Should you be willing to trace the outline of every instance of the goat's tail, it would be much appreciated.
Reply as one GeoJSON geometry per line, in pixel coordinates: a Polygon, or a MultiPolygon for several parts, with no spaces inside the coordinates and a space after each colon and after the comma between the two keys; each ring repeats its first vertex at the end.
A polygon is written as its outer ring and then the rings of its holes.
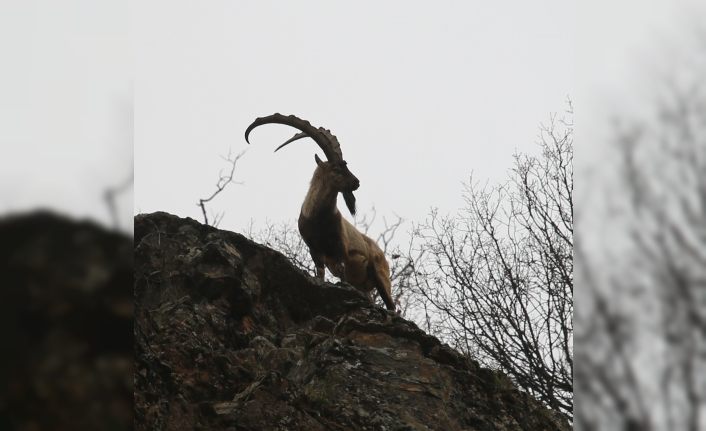
{"type": "Polygon", "coordinates": [[[369,267],[369,271],[376,288],[385,305],[388,310],[395,311],[396,307],[392,298],[391,291],[390,273],[389,266],[383,254],[379,255],[375,256],[369,267]]]}

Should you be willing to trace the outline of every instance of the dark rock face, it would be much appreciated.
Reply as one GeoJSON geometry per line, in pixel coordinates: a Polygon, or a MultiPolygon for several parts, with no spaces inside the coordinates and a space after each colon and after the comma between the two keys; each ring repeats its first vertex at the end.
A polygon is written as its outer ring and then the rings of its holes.
{"type": "Polygon", "coordinates": [[[417,328],[414,324],[370,304],[367,298],[352,287],[321,282],[293,267],[283,255],[235,233],[223,231],[164,213],[153,213],[135,217],[135,425],[138,430],[172,429],[283,430],[534,430],[570,429],[569,424],[514,388],[504,375],[478,366],[417,328]]]}
{"type": "Polygon", "coordinates": [[[3,343],[3,352],[0,356],[0,430],[127,430],[133,427],[133,345],[132,336],[133,302],[131,293],[133,244],[130,236],[112,232],[89,221],[79,221],[50,212],[40,211],[4,217],[0,222],[0,337],[3,343]]]}

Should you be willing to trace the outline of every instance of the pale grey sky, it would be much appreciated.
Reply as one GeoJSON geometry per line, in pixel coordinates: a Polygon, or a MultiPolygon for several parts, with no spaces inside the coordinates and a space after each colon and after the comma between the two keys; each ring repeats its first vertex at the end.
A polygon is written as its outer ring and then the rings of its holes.
{"type": "MultiPolygon", "coordinates": [[[[412,221],[423,217],[431,205],[450,212],[460,205],[461,182],[474,170],[478,178],[504,179],[514,150],[532,151],[538,125],[550,112],[563,110],[567,94],[575,100],[578,142],[577,165],[592,159],[607,111],[631,98],[622,95],[637,90],[635,63],[662,63],[645,50],[653,37],[679,32],[686,16],[697,20],[704,8],[695,0],[565,2],[358,2],[186,1],[4,1],[0,6],[0,51],[3,55],[0,91],[0,212],[19,211],[43,206],[105,222],[109,216],[100,196],[105,187],[122,182],[130,170],[133,136],[136,177],[134,212],[163,210],[199,218],[197,199],[210,193],[222,164],[218,155],[246,148],[241,134],[252,119],[278,111],[297,114],[337,133],[352,169],[362,180],[357,199],[362,212],[375,205],[380,215],[395,212],[412,221]]],[[[293,132],[282,126],[269,126],[253,132],[253,145],[240,163],[237,176],[246,185],[230,187],[211,207],[227,213],[221,227],[239,230],[251,219],[291,220],[296,217],[313,169],[314,143],[300,142],[275,155],[271,150],[293,132]]],[[[130,191],[121,200],[123,226],[131,222],[130,191]]]]}
{"type": "Polygon", "coordinates": [[[706,3],[701,0],[653,0],[646,2],[638,0],[624,0],[620,2],[602,0],[581,4],[576,10],[575,50],[580,54],[575,56],[576,88],[574,100],[576,109],[576,143],[575,166],[578,179],[576,186],[579,219],[593,230],[595,235],[584,228],[581,240],[585,247],[601,249],[594,258],[604,260],[601,265],[621,267],[625,263],[605,252],[607,247],[619,255],[626,243],[615,239],[624,237],[625,224],[616,223],[606,204],[620,198],[616,193],[620,160],[612,149],[616,137],[615,119],[624,122],[643,116],[655,108],[655,99],[665,85],[692,68],[685,64],[685,57],[693,57],[699,40],[698,32],[704,31],[703,24],[706,20],[706,3]]]}
{"type": "MultiPolygon", "coordinates": [[[[135,101],[135,213],[161,210],[201,219],[196,200],[212,192],[219,169],[224,166],[218,155],[245,150],[244,130],[256,117],[278,112],[301,116],[317,126],[325,126],[338,136],[350,168],[363,183],[357,193],[359,209],[364,212],[374,205],[381,216],[396,213],[410,220],[422,220],[432,205],[451,212],[461,205],[462,184],[474,170],[477,178],[505,179],[515,150],[533,151],[539,123],[548,119],[549,113],[564,110],[566,99],[574,90],[573,6],[564,1],[494,3],[482,2],[362,2],[350,3],[318,1],[282,2],[213,2],[168,1],[133,3],[136,66],[135,101]]],[[[273,149],[296,131],[283,126],[270,125],[253,131],[250,148],[238,165],[236,177],[245,185],[232,185],[210,205],[213,210],[226,212],[220,227],[240,231],[251,219],[281,221],[296,219],[315,165],[313,155],[320,151],[312,141],[300,141],[273,155],[273,149]]]]}
{"type": "MultiPolygon", "coordinates": [[[[39,0],[35,1],[3,1],[0,5],[0,139],[0,213],[32,210],[42,206],[80,217],[86,217],[109,223],[109,213],[101,197],[105,188],[119,184],[129,177],[132,169],[132,91],[130,78],[132,69],[129,39],[129,7],[125,1],[70,0],[66,1],[39,0]]],[[[120,197],[121,225],[125,228],[132,226],[132,194],[129,190],[120,197]]]]}

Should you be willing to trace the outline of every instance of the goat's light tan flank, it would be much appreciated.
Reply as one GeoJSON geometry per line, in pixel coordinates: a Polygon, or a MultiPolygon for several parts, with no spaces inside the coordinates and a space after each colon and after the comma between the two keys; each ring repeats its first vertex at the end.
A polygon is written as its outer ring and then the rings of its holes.
{"type": "Polygon", "coordinates": [[[308,247],[316,268],[316,276],[323,280],[326,267],[335,276],[347,282],[369,295],[376,288],[389,311],[396,309],[391,294],[390,269],[383,252],[372,239],[357,230],[353,225],[343,218],[336,205],[338,193],[342,193],[347,206],[351,213],[355,215],[355,199],[353,192],[361,184],[348,168],[341,151],[337,138],[327,129],[314,127],[308,122],[292,115],[273,114],[269,116],[257,118],[246,130],[245,137],[247,142],[250,133],[254,128],[264,124],[276,123],[290,126],[302,131],[278,147],[275,151],[301,138],[310,137],[320,146],[328,160],[323,162],[315,155],[317,166],[301,210],[298,222],[299,231],[308,247]]]}

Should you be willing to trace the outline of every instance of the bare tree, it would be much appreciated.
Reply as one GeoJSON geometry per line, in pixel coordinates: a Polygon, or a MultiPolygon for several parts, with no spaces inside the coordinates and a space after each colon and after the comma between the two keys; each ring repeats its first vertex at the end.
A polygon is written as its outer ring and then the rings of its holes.
{"type": "Polygon", "coordinates": [[[249,238],[254,241],[272,248],[285,255],[294,265],[310,274],[315,273],[315,267],[311,258],[308,247],[299,233],[295,223],[291,222],[284,222],[277,224],[266,220],[263,227],[256,229],[252,221],[245,231],[245,235],[249,238]]]}
{"type": "Polygon", "coordinates": [[[706,428],[706,91],[702,82],[706,72],[703,38],[695,56],[690,52],[688,64],[656,90],[656,103],[644,112],[633,115],[631,120],[623,119],[616,133],[616,143],[619,177],[611,185],[611,217],[626,234],[612,240],[613,249],[618,242],[620,253],[613,253],[616,268],[598,280],[595,254],[582,257],[579,273],[584,289],[577,314],[578,364],[576,384],[583,396],[577,407],[577,425],[584,429],[671,429],[698,430],[706,428]]]}
{"type": "MultiPolygon", "coordinates": [[[[209,225],[209,222],[206,209],[206,204],[212,200],[226,188],[226,186],[232,183],[241,184],[243,182],[237,182],[233,180],[236,165],[239,159],[244,155],[245,151],[243,151],[236,156],[232,156],[230,149],[227,157],[220,156],[222,159],[227,162],[230,170],[229,170],[228,174],[224,174],[222,168],[219,172],[219,177],[216,184],[216,189],[208,198],[201,198],[197,204],[201,209],[204,220],[204,224],[209,225]]],[[[222,219],[224,212],[213,214],[213,221],[212,225],[217,227],[222,219]]]]}
{"type": "Polygon", "coordinates": [[[516,155],[510,182],[499,186],[480,185],[471,178],[465,192],[466,207],[459,216],[442,216],[434,209],[427,220],[415,228],[415,285],[424,310],[420,323],[458,349],[488,366],[501,369],[522,388],[553,409],[571,418],[573,407],[573,138],[572,108],[570,102],[565,116],[551,116],[549,124],[542,126],[538,142],[542,152],[541,156],[516,155]]]}

